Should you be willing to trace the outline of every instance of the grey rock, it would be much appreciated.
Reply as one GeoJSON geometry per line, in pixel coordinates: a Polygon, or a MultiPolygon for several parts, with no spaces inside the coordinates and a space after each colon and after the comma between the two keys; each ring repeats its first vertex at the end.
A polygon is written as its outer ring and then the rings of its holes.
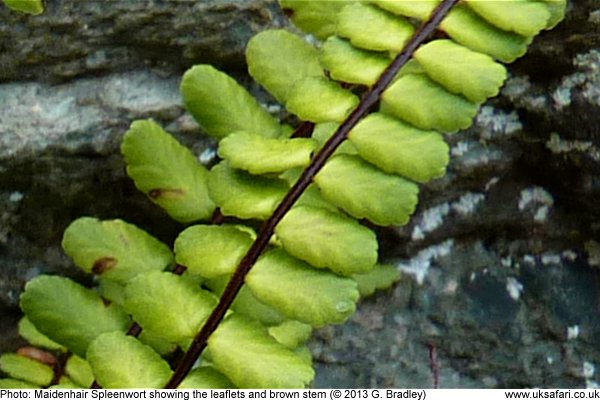
{"type": "Polygon", "coordinates": [[[253,0],[249,1],[221,0],[186,1],[124,0],[107,2],[64,0],[47,0],[45,12],[37,17],[12,12],[4,6],[0,11],[0,46],[3,50],[0,56],[0,81],[34,79],[38,81],[64,81],[78,76],[143,68],[156,68],[169,75],[180,74],[192,64],[207,62],[229,69],[243,69],[244,62],[243,53],[246,43],[252,35],[268,26],[275,26],[282,20],[274,0],[253,0]]]}

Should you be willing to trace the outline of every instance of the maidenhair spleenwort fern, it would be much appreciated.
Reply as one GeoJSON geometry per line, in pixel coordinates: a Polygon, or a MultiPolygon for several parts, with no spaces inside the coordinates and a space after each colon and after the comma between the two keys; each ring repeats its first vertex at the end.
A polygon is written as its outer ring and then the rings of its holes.
{"type": "Polygon", "coordinates": [[[269,30],[256,35],[247,46],[248,73],[302,122],[294,129],[270,115],[248,92],[227,75],[206,64],[193,67],[184,76],[180,87],[188,110],[207,133],[219,139],[219,163],[208,169],[153,120],[134,121],[121,144],[128,172],[138,188],[176,220],[189,225],[176,239],[173,250],[138,228],[120,220],[102,221],[88,217],[75,220],[64,233],[63,247],[79,267],[97,276],[98,288],[89,289],[59,276],[39,276],[28,283],[20,301],[25,316],[19,331],[33,346],[0,357],[0,367],[12,378],[0,380],[1,387],[53,387],[282,388],[307,387],[315,376],[306,344],[313,328],[343,322],[354,312],[357,299],[389,285],[398,277],[393,267],[379,264],[376,234],[359,221],[385,226],[405,224],[416,207],[419,184],[443,176],[449,157],[443,135],[468,127],[482,102],[497,94],[507,74],[500,62],[510,62],[525,53],[527,45],[540,30],[553,27],[564,15],[564,0],[456,1],[305,1],[281,0],[281,5],[297,25],[320,40],[317,46],[286,30],[269,30]]]}

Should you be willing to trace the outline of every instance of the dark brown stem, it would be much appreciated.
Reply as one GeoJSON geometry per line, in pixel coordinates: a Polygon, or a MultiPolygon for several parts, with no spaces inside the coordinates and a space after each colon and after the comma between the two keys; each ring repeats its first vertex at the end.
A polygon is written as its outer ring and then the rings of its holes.
{"type": "Polygon", "coordinates": [[[437,355],[437,346],[433,343],[428,343],[429,353],[430,369],[432,373],[433,383],[433,389],[439,389],[440,366],[439,361],[437,355]]]}
{"type": "Polygon", "coordinates": [[[444,18],[459,0],[444,0],[441,4],[436,8],[429,20],[422,24],[401,52],[382,74],[378,80],[362,97],[358,106],[342,123],[320,151],[316,154],[311,163],[304,171],[296,183],[292,187],[270,217],[264,224],[257,237],[232,276],[222,295],[218,304],[194,339],[165,388],[169,389],[176,388],[189,372],[205,348],[209,337],[216,330],[244,283],[245,277],[267,246],[276,226],[290,209],[311,183],[316,174],[321,170],[325,163],[347,137],[350,131],[371,109],[379,100],[383,92],[390,84],[397,73],[410,59],[416,50],[439,25],[444,18]]]}
{"type": "Polygon", "coordinates": [[[298,126],[291,136],[293,138],[307,138],[311,137],[315,126],[315,123],[311,122],[304,122],[298,126]]]}

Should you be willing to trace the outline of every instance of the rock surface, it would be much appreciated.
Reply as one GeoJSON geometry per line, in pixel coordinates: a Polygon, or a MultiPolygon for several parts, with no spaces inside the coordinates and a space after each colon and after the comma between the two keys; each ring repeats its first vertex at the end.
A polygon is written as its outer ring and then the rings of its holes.
{"type": "MultiPolygon", "coordinates": [[[[366,300],[348,324],[320,330],[311,344],[317,363],[317,387],[433,387],[432,358],[440,371],[440,387],[595,387],[600,381],[600,269],[600,206],[597,200],[600,188],[600,10],[594,0],[573,2],[566,19],[558,28],[539,37],[525,57],[509,68],[512,74],[501,95],[483,106],[472,129],[448,137],[453,157],[447,176],[423,188],[418,211],[409,226],[381,231],[384,255],[405,273],[397,287],[366,300]]],[[[0,8],[0,67],[0,241],[0,323],[3,328],[0,350],[14,349],[14,322],[18,317],[16,306],[23,282],[40,273],[56,272],[82,278],[59,248],[63,229],[80,215],[128,219],[169,243],[181,228],[138,193],[126,177],[118,148],[123,133],[133,119],[153,117],[201,155],[210,156],[211,141],[203,138],[181,103],[177,89],[181,72],[194,63],[209,62],[236,74],[238,79],[253,87],[242,73],[244,44],[255,31],[283,23],[275,2],[265,0],[180,2],[138,1],[113,1],[102,7],[96,2],[47,1],[47,14],[29,18],[0,8]]]]}

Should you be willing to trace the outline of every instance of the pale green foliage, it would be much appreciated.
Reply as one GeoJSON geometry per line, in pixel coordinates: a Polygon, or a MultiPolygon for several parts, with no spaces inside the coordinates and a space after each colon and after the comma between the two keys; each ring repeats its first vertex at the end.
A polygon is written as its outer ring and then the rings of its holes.
{"type": "MultiPolygon", "coordinates": [[[[250,74],[290,112],[305,122],[295,136],[312,133],[312,138],[291,138],[292,128],[271,115],[234,79],[206,64],[193,67],[183,77],[181,89],[187,108],[205,132],[220,140],[217,154],[224,159],[208,170],[197,158],[152,120],[136,121],[125,135],[121,150],[136,186],[175,219],[185,224],[212,219],[221,225],[190,225],[176,238],[173,255],[168,247],[143,231],[120,220],[104,221],[84,217],[74,222],[65,233],[62,245],[78,266],[96,274],[97,287],[91,290],[61,277],[39,277],[28,283],[20,303],[27,316],[20,324],[21,334],[33,344],[70,357],[56,388],[88,387],[94,379],[106,388],[163,387],[173,373],[165,359],[187,349],[223,293],[228,284],[249,249],[264,251],[248,274],[224,320],[208,340],[208,346],[197,367],[183,381],[180,388],[282,388],[307,387],[314,377],[311,354],[306,344],[313,328],[346,321],[355,310],[358,298],[392,286],[400,277],[396,267],[379,263],[376,234],[356,219],[366,219],[378,225],[403,225],[416,208],[419,183],[442,177],[449,161],[449,149],[442,134],[469,127],[480,103],[497,94],[507,72],[494,60],[511,61],[523,54],[535,33],[556,24],[564,16],[565,0],[513,1],[511,8],[502,3],[468,0],[455,7],[439,27],[450,39],[434,40],[422,46],[399,72],[368,116],[353,114],[362,119],[348,134],[343,121],[354,110],[367,86],[372,86],[421,21],[427,18],[440,0],[406,1],[377,1],[280,0],[299,26],[324,41],[320,50],[304,38],[283,30],[264,31],[251,40],[246,51],[250,74]],[[337,131],[336,139],[348,138],[324,165],[309,165],[314,152],[323,150],[337,131]],[[267,220],[278,206],[282,219],[274,228],[274,237],[261,236],[253,248],[259,221],[267,220]],[[302,175],[305,189],[295,204],[285,195],[302,175]],[[176,274],[164,271],[177,262],[176,274]],[[143,330],[137,339],[124,333],[138,333],[139,326],[143,330]],[[133,319],[140,325],[128,327],[133,319]]],[[[53,379],[51,368],[32,359],[10,354],[0,357],[0,366],[11,378],[0,380],[0,387],[48,386],[53,379]]]]}
{"type": "Polygon", "coordinates": [[[18,324],[19,335],[33,345],[39,347],[51,350],[63,351],[65,347],[53,341],[46,336],[39,332],[35,326],[31,322],[27,317],[22,317],[18,324]]]}
{"type": "Polygon", "coordinates": [[[0,389],[33,389],[41,387],[37,385],[32,384],[34,383],[26,382],[21,380],[10,378],[2,378],[4,379],[0,379],[0,389]]]}
{"type": "Polygon", "coordinates": [[[179,343],[193,338],[216,304],[216,299],[211,293],[198,289],[195,284],[184,277],[175,275],[169,272],[154,272],[141,275],[134,279],[126,286],[124,307],[142,327],[150,332],[158,335],[174,343],[179,343]],[[171,310],[177,310],[176,314],[171,310]]]}
{"type": "Polygon", "coordinates": [[[354,3],[354,0],[345,1],[341,0],[332,1],[330,0],[312,0],[308,1],[300,0],[280,0],[280,4],[284,11],[289,11],[292,15],[293,20],[296,25],[304,31],[314,34],[318,38],[323,39],[335,33],[337,26],[337,20],[340,10],[348,4],[354,3]]]}
{"type": "Polygon", "coordinates": [[[381,226],[395,225],[402,225],[407,223],[417,204],[418,186],[414,183],[396,175],[388,174],[362,160],[360,157],[348,155],[339,155],[332,158],[318,174],[315,180],[325,199],[335,204],[357,219],[365,218],[381,226]]]}
{"type": "Polygon", "coordinates": [[[37,15],[43,13],[44,9],[42,0],[3,0],[5,5],[10,8],[16,11],[23,12],[28,14],[37,15]]]}
{"type": "Polygon", "coordinates": [[[233,78],[209,65],[198,65],[190,69],[184,74],[181,84],[181,90],[186,107],[207,133],[218,138],[224,137],[233,132],[240,131],[245,131],[268,137],[278,137],[281,130],[278,121],[265,110],[248,91],[236,82],[233,78]]]}
{"type": "Polygon", "coordinates": [[[65,366],[65,372],[68,376],[73,382],[81,387],[86,388],[90,387],[94,380],[94,376],[90,366],[88,362],[84,359],[76,355],[69,356],[69,358],[65,366]]]}
{"type": "Polygon", "coordinates": [[[199,162],[189,149],[183,146],[152,120],[134,121],[129,130],[125,135],[121,149],[127,163],[127,174],[133,178],[137,188],[148,195],[151,200],[166,210],[173,219],[182,222],[190,222],[210,218],[215,208],[209,197],[206,183],[208,172],[199,162]]]}
{"type": "Polygon", "coordinates": [[[89,273],[95,273],[107,279],[121,283],[125,283],[141,272],[160,271],[173,263],[173,255],[167,246],[136,226],[120,220],[101,221],[95,218],[83,217],[71,223],[64,233],[62,244],[64,250],[80,268],[89,273]]]}
{"type": "Polygon", "coordinates": [[[478,110],[478,106],[470,102],[462,96],[449,93],[436,83],[423,74],[409,74],[399,78],[385,91],[382,100],[381,111],[386,114],[392,115],[410,123],[421,129],[427,130],[434,129],[439,131],[451,133],[466,128],[471,125],[472,121],[478,110]]]}
{"type": "Polygon", "coordinates": [[[278,341],[278,342],[291,349],[296,349],[304,343],[310,338],[313,329],[312,326],[295,320],[287,320],[279,325],[270,327],[268,329],[268,333],[278,341]]]}
{"type": "Polygon", "coordinates": [[[355,48],[348,42],[336,36],[332,36],[326,40],[321,49],[320,61],[326,69],[330,71],[331,77],[336,80],[351,83],[370,85],[374,83],[389,64],[390,58],[384,54],[355,48]]]}
{"type": "Polygon", "coordinates": [[[279,179],[256,176],[231,168],[225,160],[212,168],[209,177],[210,194],[213,200],[220,208],[221,212],[225,215],[235,216],[244,219],[265,219],[270,215],[286,193],[288,188],[286,182],[279,179]]]}
{"type": "Polygon", "coordinates": [[[309,164],[312,153],[316,147],[316,141],[308,138],[282,139],[272,139],[245,132],[235,132],[222,139],[219,145],[219,156],[227,160],[231,167],[241,169],[254,174],[260,174],[282,172],[295,167],[304,167],[309,164]]]}
{"type": "Polygon", "coordinates": [[[54,375],[51,367],[39,361],[37,361],[21,355],[8,353],[0,356],[0,370],[10,375],[11,377],[25,381],[30,382],[35,385],[44,386],[49,385],[54,375]]]}
{"type": "Polygon", "coordinates": [[[212,362],[221,371],[239,388],[302,388],[311,382],[314,376],[314,372],[310,365],[289,349],[273,340],[268,334],[265,328],[259,324],[236,315],[232,315],[224,320],[210,338],[208,344],[208,351],[212,362]]]}
{"type": "Polygon", "coordinates": [[[454,40],[463,45],[473,50],[487,54],[503,62],[511,62],[525,54],[528,45],[531,41],[531,38],[525,37],[512,32],[503,31],[495,26],[488,23],[466,6],[459,6],[454,8],[448,17],[441,24],[442,29],[454,40]]]}
{"type": "Polygon", "coordinates": [[[378,290],[387,289],[400,279],[400,273],[394,265],[386,264],[378,264],[370,271],[364,274],[356,274],[351,276],[357,283],[359,292],[361,297],[366,297],[372,295],[378,290]]]}
{"type": "Polygon", "coordinates": [[[293,86],[303,79],[310,77],[325,77],[319,62],[317,49],[298,36],[284,30],[267,30],[256,35],[249,41],[246,52],[249,74],[262,85],[281,102],[285,104],[293,86]]]}
{"type": "Polygon", "coordinates": [[[297,115],[301,119],[313,122],[343,121],[356,106],[359,101],[358,97],[341,87],[336,83],[320,77],[316,78],[311,77],[300,80],[295,84],[291,90],[286,106],[289,111],[297,115]],[[329,104],[329,107],[322,107],[321,104],[329,104]]]}
{"type": "Polygon", "coordinates": [[[341,275],[347,275],[366,272],[374,266],[377,259],[377,252],[378,244],[374,233],[351,218],[316,207],[304,206],[298,206],[290,210],[276,228],[275,233],[285,249],[292,255],[320,268],[328,268],[341,275]]]}
{"type": "Polygon", "coordinates": [[[507,31],[512,31],[523,36],[534,36],[547,26],[551,15],[549,8],[543,2],[539,2],[527,0],[513,0],[507,5],[505,1],[495,1],[465,0],[469,7],[489,22],[498,27],[507,31]]]}
{"type": "Polygon", "coordinates": [[[349,134],[349,138],[362,158],[377,166],[387,173],[394,173],[419,182],[426,182],[434,178],[438,178],[444,175],[446,167],[449,161],[449,148],[441,135],[434,131],[427,131],[421,130],[394,118],[378,113],[373,113],[361,121],[349,134]]]}
{"type": "Polygon", "coordinates": [[[408,17],[417,18],[423,20],[427,19],[434,9],[439,4],[440,0],[428,0],[406,1],[373,0],[373,2],[382,8],[397,14],[408,17]]]}
{"type": "Polygon", "coordinates": [[[209,279],[233,273],[242,258],[252,243],[252,236],[234,226],[197,225],[185,229],[178,237],[175,242],[176,259],[178,263],[187,267],[189,271],[209,279]]]}
{"type": "Polygon", "coordinates": [[[288,317],[301,321],[316,327],[321,327],[329,323],[342,323],[355,311],[355,304],[359,296],[355,281],[349,278],[340,277],[326,270],[317,270],[309,265],[290,256],[282,250],[276,249],[270,251],[263,255],[246,277],[246,283],[257,298],[261,301],[275,307],[288,317]]]}
{"type": "Polygon", "coordinates": [[[392,51],[397,52],[401,51],[405,44],[410,38],[414,31],[414,27],[405,19],[395,17],[382,9],[371,5],[356,2],[341,10],[338,17],[337,34],[341,37],[349,39],[352,44],[360,48],[378,51],[392,51]]]}
{"type": "Polygon", "coordinates": [[[213,368],[205,366],[193,369],[178,387],[178,389],[225,389],[234,388],[234,385],[230,382],[228,378],[213,368]]]}
{"type": "Polygon", "coordinates": [[[449,40],[435,40],[425,45],[415,52],[414,58],[419,62],[430,77],[451,92],[463,95],[474,103],[481,103],[489,97],[497,95],[500,88],[507,76],[506,70],[502,65],[495,63],[491,57],[468,49],[449,40]]]}
{"type": "Polygon", "coordinates": [[[96,292],[86,288],[66,278],[55,276],[39,276],[28,282],[22,295],[20,301],[21,308],[29,319],[41,333],[47,336],[52,340],[66,347],[77,355],[84,357],[88,346],[97,336],[104,332],[117,331],[125,331],[130,321],[128,316],[116,305],[106,306],[96,292]]]}
{"type": "Polygon", "coordinates": [[[167,362],[163,359],[148,346],[141,343],[136,339],[121,332],[109,332],[101,335],[91,343],[87,352],[87,358],[98,383],[105,388],[161,388],[166,384],[172,372],[167,362]],[[118,355],[118,361],[115,360],[115,355],[118,355]]]}

